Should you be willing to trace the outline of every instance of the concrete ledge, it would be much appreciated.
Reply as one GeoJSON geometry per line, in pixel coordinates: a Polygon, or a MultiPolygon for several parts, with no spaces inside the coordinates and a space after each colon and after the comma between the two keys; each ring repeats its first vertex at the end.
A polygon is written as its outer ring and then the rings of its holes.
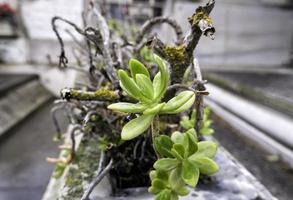
{"type": "MultiPolygon", "coordinates": [[[[212,180],[207,183],[199,183],[198,187],[195,189],[190,188],[190,194],[185,197],[181,197],[180,200],[230,200],[234,199],[249,200],[255,199],[264,200],[276,200],[276,198],[247,170],[230,154],[222,147],[219,147],[215,160],[220,165],[220,170],[216,175],[212,176],[212,180]]],[[[111,195],[110,184],[106,176],[101,183],[96,187],[91,196],[91,199],[102,200],[153,200],[154,197],[147,192],[147,188],[134,188],[125,190],[125,195],[114,197],[111,195]]],[[[42,200],[46,200],[65,199],[63,195],[66,193],[65,179],[69,168],[75,166],[68,165],[63,174],[59,179],[51,178],[50,182],[44,195],[42,200]]],[[[83,188],[88,187],[88,184],[83,184],[83,188]]],[[[94,172],[96,169],[93,169],[94,172]]],[[[71,199],[75,200],[79,199],[71,199]]]]}
{"type": "MultiPolygon", "coordinates": [[[[293,117],[293,101],[291,97],[290,99],[290,94],[286,94],[284,97],[284,92],[280,94],[273,90],[270,90],[266,88],[257,87],[257,85],[253,86],[249,83],[249,78],[245,84],[241,79],[237,81],[233,79],[230,79],[222,75],[223,71],[214,71],[206,74],[206,78],[212,83],[236,94],[244,97],[250,100],[257,102],[261,104],[279,111],[293,117]]],[[[293,77],[292,70],[290,72],[285,70],[279,70],[275,72],[270,72],[272,71],[265,69],[267,70],[254,70],[255,74],[273,74],[281,80],[280,76],[287,76],[285,80],[289,81],[288,80],[289,75],[293,77]]],[[[253,71],[249,71],[245,72],[244,71],[240,72],[236,70],[232,71],[231,70],[226,72],[228,74],[235,73],[241,75],[248,73],[246,76],[249,77],[253,71]]],[[[280,88],[275,84],[270,86],[273,88],[280,88]]],[[[279,89],[286,91],[285,87],[279,89]]],[[[263,81],[267,81],[265,78],[263,81]]]]}
{"type": "Polygon", "coordinates": [[[210,95],[207,99],[206,103],[211,107],[216,114],[220,116],[241,134],[248,138],[270,153],[278,155],[293,168],[293,153],[292,149],[293,145],[293,122],[290,118],[270,109],[247,100],[243,99],[220,88],[211,84],[207,87],[210,92],[210,95]]]}
{"type": "Polygon", "coordinates": [[[0,99],[0,136],[3,136],[5,132],[11,128],[26,117],[26,116],[32,112],[52,97],[50,93],[42,86],[39,80],[33,80],[8,92],[5,96],[0,99]]]}

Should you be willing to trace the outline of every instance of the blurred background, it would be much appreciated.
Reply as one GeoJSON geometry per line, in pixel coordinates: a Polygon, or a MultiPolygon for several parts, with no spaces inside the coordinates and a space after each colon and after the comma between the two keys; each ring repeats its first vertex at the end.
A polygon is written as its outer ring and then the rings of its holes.
{"type": "MultiPolygon", "coordinates": [[[[273,193],[278,199],[289,200],[293,198],[293,70],[293,0],[217,0],[216,5],[211,15],[216,29],[215,41],[203,36],[195,52],[205,77],[209,82],[207,87],[210,93],[205,102],[213,111],[215,138],[273,193]]],[[[76,70],[59,70],[57,66],[60,47],[51,26],[51,18],[57,15],[69,20],[80,26],[83,24],[81,16],[87,2],[82,0],[0,0],[0,200],[40,199],[45,190],[54,166],[44,161],[47,156],[57,156],[59,151],[56,144],[52,141],[55,131],[50,113],[53,101],[58,97],[61,88],[75,86],[76,70]]],[[[199,5],[204,5],[208,1],[190,0],[99,0],[106,15],[127,27],[130,21],[138,27],[151,17],[160,16],[168,16],[177,20],[187,35],[190,28],[187,19],[199,5]]],[[[59,27],[66,46],[66,52],[71,63],[76,62],[76,41],[84,40],[69,27],[60,23],[59,27]]],[[[161,26],[155,30],[163,41],[169,43],[174,42],[174,34],[169,27],[161,26]]],[[[68,122],[61,114],[59,118],[64,130],[68,122]]]]}

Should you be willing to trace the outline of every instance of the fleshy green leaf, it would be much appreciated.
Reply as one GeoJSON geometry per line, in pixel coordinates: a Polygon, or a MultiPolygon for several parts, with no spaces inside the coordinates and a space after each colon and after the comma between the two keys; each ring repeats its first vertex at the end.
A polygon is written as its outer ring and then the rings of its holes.
{"type": "Polygon", "coordinates": [[[191,157],[187,159],[195,166],[199,168],[200,172],[207,175],[211,175],[215,173],[219,170],[219,166],[211,159],[207,157],[191,157]]]}
{"type": "Polygon", "coordinates": [[[182,173],[182,177],[186,184],[191,185],[189,186],[195,187],[197,185],[199,177],[199,169],[197,168],[193,165],[187,160],[186,159],[183,163],[182,173]]]}
{"type": "Polygon", "coordinates": [[[198,143],[197,142],[198,147],[198,151],[196,152],[196,156],[200,156],[204,157],[213,158],[215,155],[217,151],[217,144],[215,142],[209,141],[202,141],[198,143]]]}
{"type": "Polygon", "coordinates": [[[212,135],[214,132],[215,131],[211,128],[205,127],[201,129],[200,132],[202,135],[212,135]]]}
{"type": "Polygon", "coordinates": [[[187,130],[194,127],[194,125],[191,121],[187,116],[183,116],[180,122],[180,126],[187,130]]]}
{"type": "Polygon", "coordinates": [[[184,156],[187,157],[197,152],[198,148],[197,143],[196,133],[194,129],[192,129],[194,128],[190,129],[184,133],[187,135],[189,141],[188,146],[188,151],[185,152],[188,153],[184,156]]]}
{"type": "Polygon", "coordinates": [[[155,105],[155,106],[147,108],[143,113],[144,114],[157,114],[162,108],[165,104],[166,103],[162,103],[155,105]]]}
{"type": "Polygon", "coordinates": [[[195,98],[195,94],[193,94],[187,102],[186,102],[181,106],[175,110],[173,110],[165,112],[163,113],[170,114],[174,114],[183,112],[187,110],[194,104],[195,98]]]}
{"type": "Polygon", "coordinates": [[[127,93],[128,93],[132,94],[130,95],[136,98],[140,98],[142,95],[140,90],[137,85],[128,75],[124,70],[118,70],[118,75],[120,80],[122,84],[121,87],[125,89],[127,93]]]}
{"type": "Polygon", "coordinates": [[[120,86],[123,90],[128,96],[138,100],[141,100],[136,96],[135,96],[129,91],[127,89],[123,84],[121,80],[120,79],[119,84],[120,86]]]}
{"type": "Polygon", "coordinates": [[[154,92],[153,90],[153,86],[151,81],[149,77],[143,74],[137,74],[136,77],[136,82],[137,84],[144,96],[151,100],[153,99],[154,92]]]}
{"type": "Polygon", "coordinates": [[[177,189],[182,187],[186,185],[185,184],[182,178],[181,179],[182,167],[177,167],[177,168],[173,170],[170,172],[169,181],[171,187],[173,191],[176,191],[177,189]]]}
{"type": "Polygon", "coordinates": [[[159,179],[154,179],[151,184],[152,184],[152,187],[162,190],[166,187],[166,182],[163,181],[159,179]]]}
{"type": "Polygon", "coordinates": [[[131,72],[131,74],[135,81],[137,81],[136,79],[136,75],[139,74],[143,74],[149,78],[150,76],[148,71],[146,67],[139,61],[135,59],[130,59],[129,63],[129,67],[131,72]]]}
{"type": "Polygon", "coordinates": [[[174,144],[172,149],[171,151],[172,153],[176,152],[177,153],[173,154],[176,158],[180,160],[184,158],[185,153],[185,149],[183,145],[181,144],[174,144]],[[178,153],[179,157],[177,155],[178,153]]]}
{"type": "Polygon", "coordinates": [[[172,158],[174,156],[171,153],[171,149],[173,145],[173,143],[170,138],[171,137],[169,137],[165,135],[161,135],[161,136],[155,138],[154,145],[155,143],[155,147],[158,152],[161,156],[166,157],[172,158]]]}
{"type": "Polygon", "coordinates": [[[130,140],[138,136],[148,129],[154,117],[154,115],[141,115],[141,116],[137,118],[132,120],[125,125],[122,130],[121,136],[122,140],[130,140]]]}
{"type": "Polygon", "coordinates": [[[175,143],[182,144],[185,148],[188,144],[188,139],[186,135],[181,133],[177,131],[173,132],[171,136],[171,140],[175,143]]]}
{"type": "Polygon", "coordinates": [[[152,187],[152,186],[148,188],[148,192],[152,194],[158,194],[161,190],[155,187],[152,187]]]}
{"type": "Polygon", "coordinates": [[[167,189],[164,189],[164,190],[160,192],[160,193],[156,195],[155,200],[172,200],[171,197],[171,190],[167,189]]]}
{"type": "Polygon", "coordinates": [[[172,98],[172,99],[168,101],[161,111],[161,113],[168,113],[173,112],[178,109],[186,103],[191,99],[192,99],[192,96],[194,96],[194,92],[190,91],[185,91],[181,92],[176,96],[172,98]]]}
{"type": "Polygon", "coordinates": [[[195,187],[197,184],[199,177],[199,169],[196,167],[191,163],[187,160],[186,159],[183,163],[182,173],[182,177],[186,184],[191,185],[189,186],[195,187]]]}
{"type": "Polygon", "coordinates": [[[118,103],[115,103],[108,106],[108,110],[109,109],[121,112],[128,113],[140,113],[144,111],[147,107],[147,106],[141,104],[137,104],[122,102],[118,103]]]}
{"type": "Polygon", "coordinates": [[[183,187],[176,189],[175,193],[176,192],[179,196],[185,196],[189,194],[190,192],[188,188],[184,186],[183,187]]]}
{"type": "Polygon", "coordinates": [[[155,170],[151,170],[153,171],[150,171],[149,175],[151,180],[155,179],[156,177],[157,179],[157,171],[155,170]]]}
{"type": "Polygon", "coordinates": [[[179,200],[179,199],[178,195],[174,192],[173,191],[171,192],[171,196],[170,200],[179,200]]]}
{"type": "Polygon", "coordinates": [[[179,161],[175,159],[169,158],[163,158],[161,159],[156,161],[154,165],[154,168],[158,170],[167,171],[169,171],[175,168],[179,163],[179,161]]]}
{"type": "Polygon", "coordinates": [[[160,74],[162,73],[158,72],[155,76],[153,80],[154,96],[155,98],[159,100],[161,97],[160,98],[161,86],[161,76],[160,74]]]}
{"type": "Polygon", "coordinates": [[[157,177],[161,180],[167,182],[168,182],[168,178],[169,176],[167,172],[166,171],[156,170],[157,174],[157,177]]]}
{"type": "Polygon", "coordinates": [[[158,65],[160,72],[160,89],[158,95],[159,96],[155,96],[156,99],[160,99],[164,94],[167,88],[168,83],[169,79],[169,75],[166,67],[164,63],[163,62],[163,61],[159,56],[155,54],[154,57],[155,60],[158,65]]]}

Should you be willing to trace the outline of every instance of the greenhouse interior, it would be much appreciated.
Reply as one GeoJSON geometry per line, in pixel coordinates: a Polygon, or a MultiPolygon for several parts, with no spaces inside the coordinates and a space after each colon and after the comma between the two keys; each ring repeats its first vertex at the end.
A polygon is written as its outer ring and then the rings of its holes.
{"type": "Polygon", "coordinates": [[[0,200],[293,200],[293,0],[0,0],[0,200]]]}

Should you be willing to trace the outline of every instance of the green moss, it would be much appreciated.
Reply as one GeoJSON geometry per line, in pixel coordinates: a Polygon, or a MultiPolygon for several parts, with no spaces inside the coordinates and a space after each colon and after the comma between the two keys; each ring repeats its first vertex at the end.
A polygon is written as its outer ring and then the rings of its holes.
{"type": "Polygon", "coordinates": [[[118,96],[116,92],[108,90],[109,89],[103,88],[99,88],[101,89],[96,90],[94,94],[96,96],[103,99],[110,100],[114,100],[118,98],[118,96]]]}
{"type": "Polygon", "coordinates": [[[71,89],[70,92],[70,96],[73,98],[77,98],[79,96],[79,92],[77,90],[73,89],[71,89]]]}
{"type": "Polygon", "coordinates": [[[65,180],[65,186],[68,188],[67,193],[62,196],[62,199],[67,200],[71,200],[80,199],[84,191],[82,181],[86,181],[90,182],[94,176],[96,171],[98,167],[99,159],[100,152],[98,142],[99,142],[97,138],[90,137],[90,136],[85,134],[76,153],[76,158],[71,165],[68,172],[67,176],[65,180]]]}
{"type": "Polygon", "coordinates": [[[194,14],[190,17],[189,16],[188,20],[192,27],[198,24],[201,19],[206,20],[209,25],[212,25],[212,20],[204,10],[200,7],[201,8],[198,8],[194,14]]]}
{"type": "Polygon", "coordinates": [[[57,179],[61,177],[66,167],[66,164],[62,163],[57,163],[54,169],[53,174],[52,176],[57,179]]]}
{"type": "Polygon", "coordinates": [[[187,58],[186,50],[186,46],[183,44],[179,46],[166,46],[164,49],[164,51],[169,61],[173,63],[177,62],[180,63],[185,62],[187,58]]]}
{"type": "Polygon", "coordinates": [[[170,64],[172,69],[172,78],[175,84],[181,82],[183,76],[184,70],[189,64],[188,54],[186,50],[186,46],[183,44],[179,46],[167,46],[164,48],[164,52],[166,56],[166,57],[170,64]]]}
{"type": "Polygon", "coordinates": [[[106,88],[100,88],[94,92],[84,91],[80,91],[73,89],[70,90],[70,96],[73,100],[74,99],[86,101],[91,100],[114,100],[119,98],[118,94],[114,91],[109,90],[106,88]]]}

